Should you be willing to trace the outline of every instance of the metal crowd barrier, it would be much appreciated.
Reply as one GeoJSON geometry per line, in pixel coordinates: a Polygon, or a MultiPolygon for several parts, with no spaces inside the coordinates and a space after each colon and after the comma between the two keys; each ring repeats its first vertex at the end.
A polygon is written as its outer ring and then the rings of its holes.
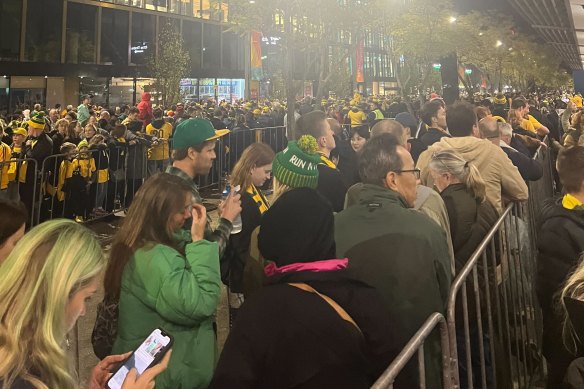
{"type": "Polygon", "coordinates": [[[450,388],[451,383],[449,375],[449,368],[450,358],[449,351],[448,332],[445,319],[443,315],[439,313],[433,313],[415,334],[378,380],[373,384],[372,389],[392,389],[395,381],[399,374],[413,357],[417,354],[419,380],[421,388],[424,388],[426,380],[425,375],[425,362],[424,345],[426,340],[433,332],[436,327],[439,326],[443,361],[443,381],[444,389],[450,388]]]}
{"type": "MultiPolygon", "coordinates": [[[[544,174],[540,180],[528,183],[530,197],[527,203],[513,203],[508,206],[453,281],[449,295],[446,319],[448,347],[442,346],[443,353],[450,353],[443,363],[444,389],[473,388],[530,388],[535,386],[537,380],[543,379],[545,366],[541,351],[542,317],[535,293],[537,226],[538,213],[544,200],[554,197],[555,189],[553,175],[554,161],[548,148],[541,146],[533,158],[543,166],[544,174]]],[[[443,319],[441,313],[434,313],[404,348],[373,387],[378,388],[390,388],[406,364],[424,344],[431,332],[439,323],[442,328],[443,319]]],[[[424,368],[424,362],[418,354],[418,366],[421,373],[424,368]]],[[[420,389],[425,387],[424,375],[420,375],[420,389]]]]}
{"type": "Polygon", "coordinates": [[[35,215],[40,207],[39,196],[38,194],[41,181],[41,177],[38,168],[38,164],[36,160],[26,158],[22,159],[18,158],[0,162],[0,183],[7,179],[7,187],[4,189],[0,188],[0,198],[23,202],[27,209],[29,214],[29,221],[26,223],[30,226],[35,225],[35,215]],[[30,173],[28,169],[34,170],[34,175],[30,173]]]}
{"type": "MultiPolygon", "coordinates": [[[[0,162],[0,179],[9,166],[16,164],[16,179],[7,190],[0,190],[0,196],[16,200],[22,199],[30,213],[30,227],[50,219],[66,217],[84,222],[111,215],[128,208],[137,190],[148,177],[158,172],[164,171],[172,162],[173,143],[172,138],[166,141],[169,149],[163,153],[164,160],[147,159],[151,153],[149,142],[144,138],[139,138],[135,144],[117,142],[115,146],[108,146],[105,154],[95,150],[90,150],[90,155],[83,157],[90,162],[84,162],[82,170],[87,170],[85,166],[95,166],[95,171],[84,177],[86,185],[77,178],[70,180],[73,176],[79,176],[79,172],[67,171],[67,167],[73,160],[82,158],[77,150],[70,155],[64,154],[50,155],[39,165],[35,159],[20,159],[0,162]],[[20,183],[18,179],[19,172],[24,164],[35,172],[32,182],[20,183]],[[107,173],[102,172],[100,181],[99,167],[107,167],[107,173]]],[[[287,143],[285,126],[257,129],[249,129],[233,132],[219,139],[216,146],[216,158],[208,176],[196,178],[196,182],[201,189],[216,189],[219,193],[222,183],[231,171],[245,149],[254,142],[264,142],[273,148],[275,152],[283,150],[287,143]]]]}

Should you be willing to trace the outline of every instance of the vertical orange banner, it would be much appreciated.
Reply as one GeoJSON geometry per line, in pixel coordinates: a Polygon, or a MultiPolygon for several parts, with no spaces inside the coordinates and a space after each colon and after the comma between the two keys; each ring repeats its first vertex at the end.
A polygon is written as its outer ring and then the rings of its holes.
{"type": "Polygon", "coordinates": [[[364,81],[364,44],[362,40],[357,44],[356,53],[356,82],[359,83],[363,83],[364,81]]]}
{"type": "Polygon", "coordinates": [[[260,80],[262,77],[262,50],[261,46],[262,36],[261,32],[256,31],[252,31],[251,36],[251,72],[252,80],[260,80]]]}

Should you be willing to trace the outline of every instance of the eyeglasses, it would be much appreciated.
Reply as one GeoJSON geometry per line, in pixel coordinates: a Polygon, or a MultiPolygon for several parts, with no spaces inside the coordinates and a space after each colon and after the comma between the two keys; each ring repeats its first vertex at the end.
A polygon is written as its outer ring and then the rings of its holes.
{"type": "Polygon", "coordinates": [[[393,171],[398,174],[405,173],[413,173],[416,179],[420,179],[421,175],[421,170],[419,169],[413,169],[409,170],[399,170],[393,171]]]}

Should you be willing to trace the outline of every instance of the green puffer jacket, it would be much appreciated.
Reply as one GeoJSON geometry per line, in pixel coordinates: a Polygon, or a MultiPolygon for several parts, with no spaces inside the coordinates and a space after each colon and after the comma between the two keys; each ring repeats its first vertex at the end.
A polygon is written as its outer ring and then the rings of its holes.
{"type": "Polygon", "coordinates": [[[137,250],[124,269],[120,298],[118,334],[113,349],[113,354],[120,354],[136,349],[154,328],[161,327],[174,337],[173,353],[167,370],[156,378],[156,387],[164,389],[189,389],[206,388],[211,380],[216,359],[216,345],[213,327],[213,317],[220,299],[220,279],[218,249],[217,244],[204,240],[192,243],[187,231],[178,238],[181,246],[185,246],[186,258],[173,248],[161,244],[137,250]]]}

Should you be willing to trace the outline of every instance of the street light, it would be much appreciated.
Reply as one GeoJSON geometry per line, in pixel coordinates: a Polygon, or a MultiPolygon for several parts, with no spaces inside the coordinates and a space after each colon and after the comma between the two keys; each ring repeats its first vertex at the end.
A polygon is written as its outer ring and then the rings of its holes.
{"type": "Polygon", "coordinates": [[[457,18],[453,16],[452,15],[449,19],[450,24],[451,23],[455,23],[457,20],[457,18]]]}
{"type": "Polygon", "coordinates": [[[496,45],[496,47],[499,47],[503,45],[503,42],[499,40],[497,40],[496,45]]]}

